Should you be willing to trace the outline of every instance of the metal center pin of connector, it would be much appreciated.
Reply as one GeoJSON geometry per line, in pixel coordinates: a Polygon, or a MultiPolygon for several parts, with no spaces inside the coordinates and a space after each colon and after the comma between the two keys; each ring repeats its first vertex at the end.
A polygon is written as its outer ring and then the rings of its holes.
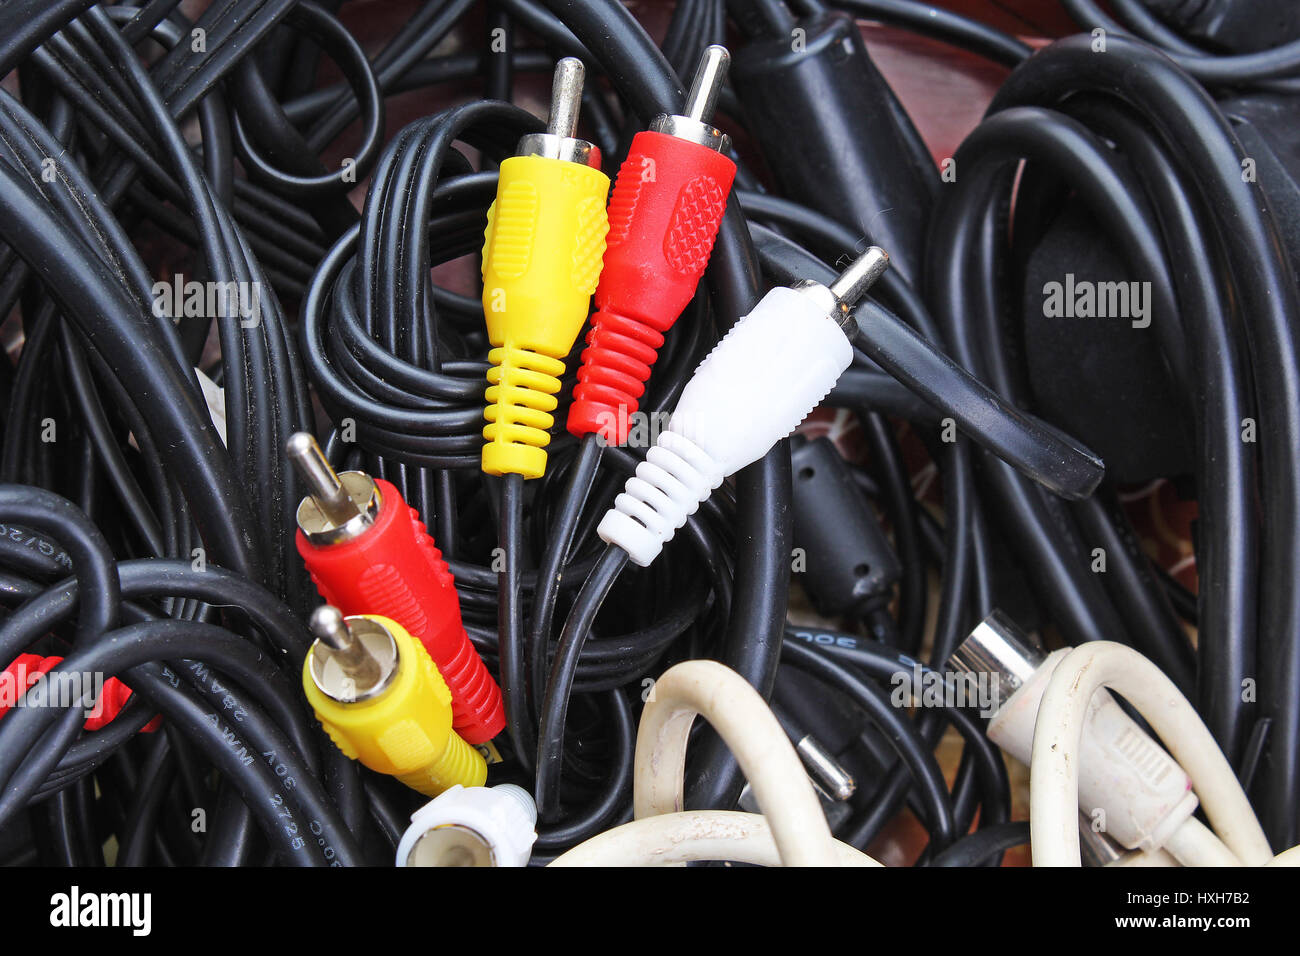
{"type": "Polygon", "coordinates": [[[826,310],[828,317],[834,318],[850,338],[858,331],[853,316],[853,309],[857,303],[888,268],[890,262],[888,252],[877,246],[870,246],[828,286],[812,280],[803,280],[790,287],[796,291],[815,298],[826,310]]]}
{"type": "Polygon", "coordinates": [[[554,72],[550,115],[546,132],[526,135],[520,140],[517,150],[518,156],[536,156],[567,161],[599,169],[600,151],[591,143],[576,137],[578,119],[585,77],[585,68],[581,60],[568,56],[559,61],[554,72]]]}
{"type": "Polygon", "coordinates": [[[431,829],[424,833],[411,849],[406,862],[407,867],[495,867],[497,863],[490,842],[475,830],[465,826],[454,824],[445,824],[431,829]]]}
{"type": "Polygon", "coordinates": [[[704,52],[686,97],[685,112],[681,114],[660,114],[651,124],[652,131],[688,140],[720,153],[725,153],[730,147],[729,137],[710,124],[730,63],[730,54],[724,46],[710,45],[704,52]]]}
{"type": "Polygon", "coordinates": [[[878,246],[871,246],[840,275],[829,287],[843,308],[851,309],[885,272],[889,264],[889,255],[878,246]]]}
{"type": "Polygon", "coordinates": [[[336,474],[314,437],[306,432],[298,432],[291,436],[286,445],[287,456],[307,487],[310,494],[300,502],[296,517],[298,526],[313,545],[334,544],[357,537],[375,522],[382,504],[381,494],[373,479],[363,472],[347,472],[336,474]]]}
{"type": "Polygon", "coordinates": [[[309,625],[316,638],[309,652],[310,672],[313,682],[321,692],[339,703],[355,703],[377,696],[389,686],[397,672],[399,656],[398,646],[392,635],[378,623],[365,617],[345,618],[338,609],[330,605],[322,605],[313,614],[309,625]]]}

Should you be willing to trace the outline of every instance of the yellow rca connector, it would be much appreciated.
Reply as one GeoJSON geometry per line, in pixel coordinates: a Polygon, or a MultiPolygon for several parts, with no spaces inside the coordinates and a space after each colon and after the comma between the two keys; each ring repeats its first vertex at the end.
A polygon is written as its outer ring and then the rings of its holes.
{"type": "Polygon", "coordinates": [[[377,772],[388,774],[427,796],[436,796],[453,786],[476,787],[484,784],[488,770],[483,756],[452,729],[452,695],[424,647],[396,622],[378,615],[343,616],[338,609],[326,604],[315,611],[310,624],[316,637],[303,665],[304,691],[322,725],[342,752],[377,772]]]}
{"type": "Polygon", "coordinates": [[[608,227],[606,204],[610,181],[600,170],[599,151],[590,143],[574,137],[584,77],[583,64],[575,58],[565,58],[556,67],[548,132],[523,137],[515,156],[501,163],[496,199],[489,211],[482,256],[483,302],[490,344],[486,417],[481,468],[491,475],[516,474],[532,479],[542,476],[564,363],[586,319],[601,270],[608,227]]]}

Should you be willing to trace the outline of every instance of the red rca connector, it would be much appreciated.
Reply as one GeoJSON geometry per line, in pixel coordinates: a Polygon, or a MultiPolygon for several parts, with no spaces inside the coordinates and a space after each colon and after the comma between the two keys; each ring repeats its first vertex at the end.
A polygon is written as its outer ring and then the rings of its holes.
{"type": "MultiPolygon", "coordinates": [[[[7,712],[35,683],[63,660],[61,656],[53,655],[47,656],[25,653],[18,656],[0,675],[0,686],[4,687],[0,695],[0,717],[4,716],[7,712]]],[[[111,677],[104,681],[94,716],[87,717],[84,725],[86,730],[97,731],[111,722],[121,711],[134,692],[117,678],[111,677]]],[[[142,728],[142,732],[154,732],[161,724],[161,716],[156,716],[142,728]]]]}
{"type": "Polygon", "coordinates": [[[729,138],[708,123],[730,60],[727,50],[720,46],[708,47],[689,90],[685,115],[662,115],[633,139],[630,153],[620,169],[609,205],[609,231],[603,269],[595,297],[596,306],[566,426],[577,437],[597,432],[610,444],[624,443],[664,336],[693,296],[710,257],[737,167],[725,154],[729,138]]]}
{"type": "Polygon", "coordinates": [[[297,548],[324,600],[348,615],[379,614],[394,620],[422,643],[450,689],[453,700],[453,727],[466,741],[475,745],[489,741],[505,727],[505,715],[500,690],[465,632],[453,576],[415,509],[409,507],[392,484],[359,471],[335,473],[312,435],[301,431],[290,438],[286,452],[310,491],[297,510],[297,548]]]}

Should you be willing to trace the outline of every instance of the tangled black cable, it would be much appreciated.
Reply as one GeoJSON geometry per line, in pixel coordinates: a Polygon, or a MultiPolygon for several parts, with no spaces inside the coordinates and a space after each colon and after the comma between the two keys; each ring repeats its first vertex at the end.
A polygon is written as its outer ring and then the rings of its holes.
{"type": "MultiPolygon", "coordinates": [[[[927,834],[926,865],[996,865],[1028,832],[1015,821],[1006,766],[972,707],[908,710],[889,698],[896,674],[941,672],[956,646],[994,607],[1016,602],[1065,645],[1108,639],[1138,648],[1186,692],[1243,780],[1276,850],[1297,843],[1300,742],[1300,360],[1293,251],[1261,184],[1240,174],[1248,153],[1214,96],[1295,94],[1300,47],[1230,53],[1193,42],[1135,1],[1064,0],[1083,32],[1039,50],[984,24],[910,0],[678,0],[656,39],[617,0],[440,0],[414,5],[392,35],[378,38],[339,0],[211,0],[191,22],[180,0],[0,3],[0,160],[0,299],[11,356],[0,362],[0,665],[59,656],[40,684],[76,690],[48,701],[7,674],[0,732],[0,863],[82,865],[388,865],[420,795],[344,756],[321,728],[300,688],[309,613],[321,601],[292,542],[302,490],[283,453],[292,432],[321,434],[330,463],[390,481],[432,532],[454,576],[468,636],[503,690],[508,721],[488,781],[519,783],[537,799],[539,863],[631,818],[637,716],[657,677],[680,660],[721,660],[766,697],[792,740],[818,739],[858,782],[855,794],[825,801],[836,837],[862,850],[909,810],[927,834]],[[858,309],[854,362],[825,401],[859,427],[867,464],[847,464],[847,481],[899,570],[887,593],[810,628],[790,622],[789,594],[798,563],[790,443],[783,440],[715,492],[647,569],[595,531],[646,449],[554,431],[544,478],[491,477],[479,469],[489,342],[474,275],[501,163],[544,124],[530,106],[560,56],[584,60],[583,127],[611,174],[655,115],[682,111],[686,82],[707,45],[728,42],[750,76],[776,66],[754,51],[841,28],[847,12],[961,48],[1009,70],[986,115],[954,155],[955,181],[928,167],[915,180],[919,259],[887,274],[858,309]],[[1152,291],[1154,376],[1168,383],[1194,462],[1180,480],[1197,502],[1195,595],[1152,564],[1100,460],[1039,411],[1020,314],[1034,253],[1069,204],[1152,291]],[[119,678],[133,693],[105,724],[87,730],[95,679],[119,678]],[[939,506],[919,500],[911,481],[918,455],[936,468],[939,506]],[[961,763],[942,767],[936,749],[949,728],[961,738],[961,763]],[[1096,548],[1110,560],[1104,576],[1089,566],[1096,548]],[[417,120],[395,124],[418,96],[417,120]]],[[[652,422],[671,412],[697,365],[769,286],[829,280],[889,222],[822,205],[786,177],[839,177],[835,168],[783,169],[739,77],[720,95],[717,122],[734,135],[737,179],[701,288],[666,337],[639,409],[652,422]]],[[[687,807],[734,809],[746,782],[722,739],[703,726],[693,732],[685,783],[687,807]]],[[[900,155],[851,142],[878,169],[929,158],[915,127],[880,79],[900,155]]],[[[830,98],[801,105],[828,126],[863,129],[830,98]]],[[[570,373],[557,395],[562,422],[574,387],[570,373]]]]}

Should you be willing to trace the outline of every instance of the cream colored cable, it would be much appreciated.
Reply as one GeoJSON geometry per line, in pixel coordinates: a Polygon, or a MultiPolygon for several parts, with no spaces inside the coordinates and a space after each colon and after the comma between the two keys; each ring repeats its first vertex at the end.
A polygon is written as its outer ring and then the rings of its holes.
{"type": "Polygon", "coordinates": [[[1110,642],[1089,642],[1061,658],[1045,690],[1036,720],[1032,752],[1030,796],[1031,844],[1034,865],[1079,866],[1078,803],[1078,754],[1085,715],[1094,693],[1105,685],[1126,698],[1143,716],[1189,777],[1218,837],[1245,865],[1267,864],[1273,856],[1263,832],[1233,772],[1207,728],[1176,686],[1152,662],[1126,646],[1110,642]]]}
{"type": "MultiPolygon", "coordinates": [[[[726,861],[780,867],[782,860],[767,820],[763,815],[729,811],[701,810],[656,815],[633,821],[591,838],[552,861],[551,867],[606,866],[619,867],[662,866],[699,861],[726,861]]],[[[834,841],[837,866],[880,867],[879,862],[845,843],[834,841]]]]}
{"type": "Polygon", "coordinates": [[[1300,867],[1300,844],[1278,854],[1266,865],[1270,866],[1289,867],[1300,867]]]}
{"type": "Polygon", "coordinates": [[[684,804],[684,774],[688,733],[697,714],[704,717],[730,747],[749,783],[758,805],[768,819],[775,845],[785,866],[835,866],[840,858],[818,799],[793,746],[762,697],[742,677],[720,663],[698,660],[683,662],[669,669],[654,685],[640,720],[635,752],[634,813],[637,819],[681,811],[684,804]]]}
{"type": "Polygon", "coordinates": [[[1178,867],[1182,864],[1164,849],[1158,849],[1151,851],[1137,850],[1126,853],[1117,860],[1104,865],[1114,868],[1155,868],[1178,867]]]}
{"type": "Polygon", "coordinates": [[[1213,832],[1200,823],[1195,817],[1190,817],[1178,828],[1163,847],[1185,867],[1240,867],[1242,863],[1213,832]]]}

